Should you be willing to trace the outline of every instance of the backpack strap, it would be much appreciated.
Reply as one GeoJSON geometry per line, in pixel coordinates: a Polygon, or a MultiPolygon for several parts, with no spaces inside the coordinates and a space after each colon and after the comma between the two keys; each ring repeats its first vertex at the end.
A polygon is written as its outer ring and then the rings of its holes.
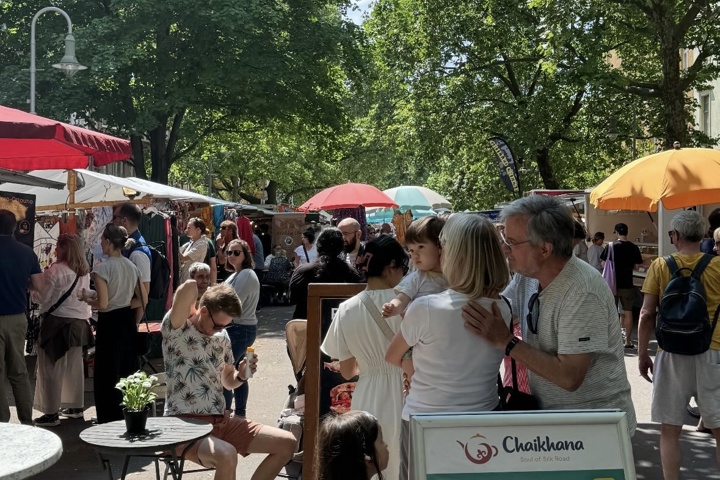
{"type": "Polygon", "coordinates": [[[364,290],[359,294],[359,298],[371,315],[376,323],[388,340],[392,341],[394,339],[395,335],[385,319],[382,316],[379,310],[370,297],[368,293],[364,290]]]}
{"type": "Polygon", "coordinates": [[[672,255],[668,255],[663,257],[670,271],[671,276],[674,276],[675,274],[678,270],[679,269],[677,264],[673,256],[672,255]]]}
{"type": "Polygon", "coordinates": [[[695,279],[699,281],[703,272],[709,264],[713,257],[712,255],[707,254],[703,254],[703,256],[696,265],[692,273],[692,275],[695,279]]]}

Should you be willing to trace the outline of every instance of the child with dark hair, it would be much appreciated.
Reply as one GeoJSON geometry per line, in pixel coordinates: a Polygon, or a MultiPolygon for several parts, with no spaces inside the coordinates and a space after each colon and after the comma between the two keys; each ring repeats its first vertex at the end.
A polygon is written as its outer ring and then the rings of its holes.
{"type": "Polygon", "coordinates": [[[319,431],[317,455],[317,470],[319,480],[368,480],[377,474],[378,480],[383,480],[382,471],[388,466],[389,454],[388,448],[384,441],[382,429],[377,419],[372,415],[363,411],[351,411],[341,415],[331,414],[324,418],[319,431]]]}

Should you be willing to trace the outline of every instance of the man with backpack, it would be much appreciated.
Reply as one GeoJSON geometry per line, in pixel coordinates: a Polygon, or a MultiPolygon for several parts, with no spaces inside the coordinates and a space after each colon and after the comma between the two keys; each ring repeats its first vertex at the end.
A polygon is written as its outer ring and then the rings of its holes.
{"type": "Polygon", "coordinates": [[[695,396],[706,427],[710,428],[716,440],[716,457],[720,467],[720,391],[720,330],[715,328],[720,300],[720,259],[700,252],[700,244],[705,231],[705,220],[696,211],[683,211],[672,219],[669,235],[678,253],[653,260],[642,288],[644,300],[641,312],[638,336],[639,371],[642,377],[653,383],[651,420],[661,424],[660,454],[665,480],[678,480],[680,468],[680,446],[679,439],[686,416],[686,407],[691,396],[695,396]],[[654,364],[648,352],[648,345],[654,330],[659,346],[654,364]]]}
{"type": "MultiPolygon", "coordinates": [[[[151,280],[151,264],[152,258],[150,250],[144,238],[139,230],[139,226],[142,219],[142,213],[139,207],[131,203],[127,202],[114,207],[113,222],[115,225],[124,227],[128,233],[129,237],[136,241],[136,246],[131,249],[124,251],[123,255],[127,257],[138,269],[140,273],[140,278],[145,287],[146,291],[149,291],[151,280]]],[[[135,309],[136,321],[140,323],[143,313],[140,303],[130,305],[135,309]]]]}

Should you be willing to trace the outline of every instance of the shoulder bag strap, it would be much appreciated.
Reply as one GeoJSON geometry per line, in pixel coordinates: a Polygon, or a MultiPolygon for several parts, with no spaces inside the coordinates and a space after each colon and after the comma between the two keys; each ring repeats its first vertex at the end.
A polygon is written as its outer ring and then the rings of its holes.
{"type": "Polygon", "coordinates": [[[367,291],[362,291],[359,296],[360,299],[366,308],[372,316],[375,322],[382,331],[388,340],[392,341],[395,335],[385,319],[382,317],[380,312],[370,297],[367,291]]]}
{"type": "Polygon", "coordinates": [[[614,262],[614,249],[613,244],[611,241],[608,245],[608,253],[606,261],[613,262],[614,262]]]}
{"type": "Polygon", "coordinates": [[[305,246],[303,244],[303,249],[306,259],[307,263],[310,263],[308,252],[305,246]]]}
{"type": "Polygon", "coordinates": [[[55,303],[55,304],[50,307],[46,313],[47,314],[51,314],[68,298],[75,287],[79,279],[79,275],[78,277],[77,273],[75,279],[71,286],[55,303]]]}
{"type": "MultiPolygon", "coordinates": [[[[512,380],[513,390],[517,391],[518,389],[517,374],[516,363],[515,359],[511,357],[511,374],[512,380]]],[[[513,325],[512,320],[513,316],[512,311],[512,306],[508,299],[501,295],[501,298],[505,301],[507,305],[510,310],[511,316],[510,328],[510,332],[514,335],[513,325]]]]}

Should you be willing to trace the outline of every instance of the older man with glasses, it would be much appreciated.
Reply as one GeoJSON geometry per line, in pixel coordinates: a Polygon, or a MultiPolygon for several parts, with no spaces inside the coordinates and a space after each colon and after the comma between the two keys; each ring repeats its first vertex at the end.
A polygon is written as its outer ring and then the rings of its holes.
{"type": "Polygon", "coordinates": [[[509,332],[496,306],[491,312],[472,301],[462,309],[467,328],[501,349],[528,368],[531,393],[538,398],[541,408],[551,410],[616,408],[626,412],[629,433],[634,435],[636,420],[624,359],[622,338],[613,295],[597,270],[585,262],[572,255],[573,219],[566,207],[555,198],[539,195],[519,199],[504,208],[501,214],[505,227],[501,237],[510,268],[516,275],[506,292],[523,322],[523,341],[509,332]]]}

